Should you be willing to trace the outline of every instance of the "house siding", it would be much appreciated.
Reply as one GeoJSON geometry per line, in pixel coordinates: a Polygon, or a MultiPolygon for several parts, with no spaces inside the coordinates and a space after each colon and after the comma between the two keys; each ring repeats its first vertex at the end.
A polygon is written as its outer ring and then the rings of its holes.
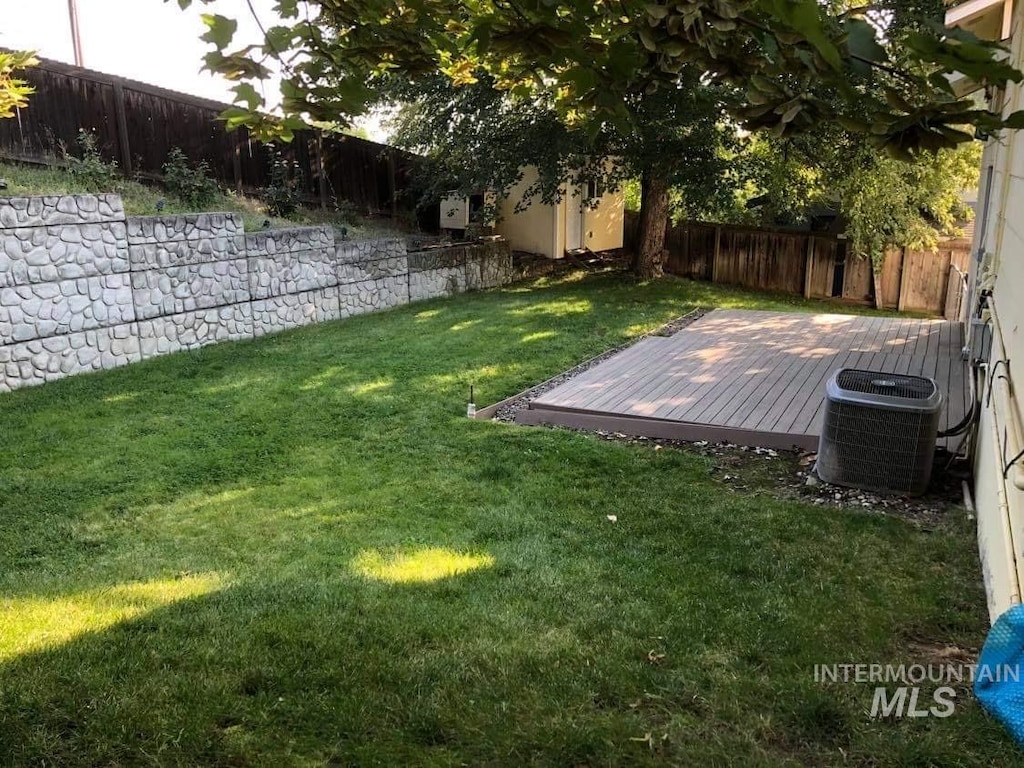
{"type": "MultiPolygon", "coordinates": [[[[1011,468],[1004,480],[1005,464],[1024,447],[1016,443],[1023,439],[1020,398],[1013,394],[1013,387],[992,386],[992,376],[1008,373],[1016,388],[1024,385],[1024,242],[1024,132],[1009,131],[987,145],[983,158],[978,216],[988,216],[975,224],[974,252],[982,257],[972,259],[972,275],[979,289],[992,289],[993,340],[989,366],[979,376],[981,410],[973,453],[975,477],[974,492],[977,515],[977,534],[991,620],[1019,601],[1020,585],[1024,577],[1024,492],[1014,482],[1016,468],[1011,468]],[[992,168],[990,189],[986,206],[986,180],[992,168]]],[[[1015,8],[1010,56],[1016,67],[1022,68],[1022,6],[1015,8]]],[[[1020,86],[1010,86],[1002,100],[1005,114],[1020,108],[1022,99],[1020,86]]]]}

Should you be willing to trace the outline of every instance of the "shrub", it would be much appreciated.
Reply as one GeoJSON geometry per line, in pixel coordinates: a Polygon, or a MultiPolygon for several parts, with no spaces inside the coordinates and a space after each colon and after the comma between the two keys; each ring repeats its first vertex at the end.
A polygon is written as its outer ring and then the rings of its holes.
{"type": "Polygon", "coordinates": [[[288,159],[279,151],[274,151],[271,162],[270,185],[264,188],[261,193],[261,198],[267,208],[267,212],[273,216],[286,217],[295,212],[300,202],[300,190],[302,179],[301,171],[297,162],[288,159]]]}
{"type": "Polygon", "coordinates": [[[169,193],[175,196],[188,205],[195,208],[208,207],[216,201],[220,193],[218,185],[210,176],[210,169],[206,161],[191,162],[180,148],[174,147],[169,152],[167,162],[163,165],[164,183],[169,193]]]}
{"type": "Polygon", "coordinates": [[[121,187],[123,181],[118,164],[104,159],[99,151],[97,139],[93,132],[80,129],[76,141],[81,156],[77,157],[68,152],[66,146],[61,146],[67,172],[72,178],[75,187],[87,192],[98,193],[116,191],[121,187]]]}

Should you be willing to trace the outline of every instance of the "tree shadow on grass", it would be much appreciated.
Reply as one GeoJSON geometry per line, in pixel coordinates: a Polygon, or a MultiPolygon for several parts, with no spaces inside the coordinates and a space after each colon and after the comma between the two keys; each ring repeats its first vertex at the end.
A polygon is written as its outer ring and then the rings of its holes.
{"type": "MultiPolygon", "coordinates": [[[[731,495],[708,477],[705,459],[681,453],[644,451],[561,431],[516,429],[464,419],[468,386],[476,385],[480,404],[510,395],[692,308],[702,290],[675,280],[636,286],[601,278],[434,302],[246,342],[222,345],[0,397],[6,451],[0,457],[0,611],[23,622],[55,629],[48,639],[9,622],[0,632],[7,658],[0,670],[0,762],[135,763],[143,759],[174,764],[328,761],[391,764],[428,761],[599,762],[611,751],[627,763],[666,757],[640,738],[657,727],[672,732],[680,760],[705,739],[704,761],[758,753],[762,705],[811,657],[878,658],[904,626],[936,629],[954,638],[976,637],[984,602],[975,583],[973,600],[962,598],[971,563],[956,537],[928,536],[898,523],[731,495]],[[386,573],[431,570],[437,550],[494,562],[422,583],[383,584],[353,570],[358,565],[386,573]],[[631,706],[649,694],[664,697],[664,706],[631,706]],[[734,684],[746,674],[755,681],[750,692],[734,684]],[[696,696],[711,700],[710,709],[692,708],[696,696]]],[[[807,748],[838,759],[846,722],[829,711],[829,742],[807,748]]],[[[992,735],[982,727],[956,731],[970,749],[992,735]]],[[[898,731],[880,742],[898,748],[910,738],[898,731]]],[[[808,740],[801,723],[784,745],[808,740]]]]}
{"type": "MultiPolygon", "coordinates": [[[[451,438],[452,421],[464,413],[470,384],[476,386],[479,398],[498,399],[569,366],[582,357],[621,342],[628,327],[635,324],[635,307],[621,286],[609,281],[597,283],[601,306],[560,318],[558,306],[593,301],[579,284],[549,286],[530,294],[492,293],[407,307],[387,314],[310,327],[254,341],[222,345],[154,360],[121,370],[60,381],[39,389],[18,391],[0,398],[7,451],[0,459],[4,514],[0,516],[0,559],[5,571],[45,567],[49,558],[91,560],[104,550],[100,528],[114,524],[130,529],[141,511],[191,493],[230,492],[256,484],[291,483],[301,477],[313,485],[320,474],[344,475],[351,481],[333,489],[352,495],[385,482],[410,482],[396,464],[408,463],[410,472],[433,471],[438,464],[458,460],[464,428],[451,438]],[[531,337],[526,354],[519,339],[531,337]]],[[[650,296],[652,324],[665,319],[681,301],[669,290],[650,296]]]]}

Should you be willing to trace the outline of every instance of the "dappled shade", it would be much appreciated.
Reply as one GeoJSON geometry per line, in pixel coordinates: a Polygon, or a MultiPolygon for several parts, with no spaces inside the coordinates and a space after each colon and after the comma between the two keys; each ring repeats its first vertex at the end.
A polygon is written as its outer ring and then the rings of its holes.
{"type": "Polygon", "coordinates": [[[904,764],[994,764],[1015,759],[1001,731],[970,699],[958,700],[956,717],[919,728],[864,720],[864,690],[816,688],[809,665],[817,660],[919,660],[914,642],[924,636],[969,649],[979,644],[987,623],[973,540],[962,514],[925,531],[897,519],[814,507],[715,479],[710,458],[691,452],[644,449],[569,431],[515,428],[464,417],[471,383],[481,405],[509,396],[701,305],[807,309],[807,302],[670,279],[642,285],[611,275],[522,285],[175,355],[0,396],[0,643],[0,765],[136,765],[143,761],[172,765],[649,764],[904,764]]]}

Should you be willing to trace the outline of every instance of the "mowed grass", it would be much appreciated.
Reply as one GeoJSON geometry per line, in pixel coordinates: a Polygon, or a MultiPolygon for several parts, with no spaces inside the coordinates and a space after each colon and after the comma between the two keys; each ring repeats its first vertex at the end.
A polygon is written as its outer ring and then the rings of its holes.
{"type": "Polygon", "coordinates": [[[1019,763],[1020,753],[964,690],[952,718],[871,720],[872,686],[815,684],[813,664],[847,662],[920,663],[947,645],[976,650],[986,631],[985,603],[971,526],[956,512],[938,529],[923,530],[896,519],[775,500],[770,493],[734,494],[709,474],[710,459],[684,452],[628,446],[570,432],[473,422],[464,417],[470,383],[481,405],[498,400],[700,305],[822,309],[813,305],[670,279],[639,285],[611,275],[468,295],[175,356],[0,397],[0,764],[68,765],[987,765],[1019,763]]]}

